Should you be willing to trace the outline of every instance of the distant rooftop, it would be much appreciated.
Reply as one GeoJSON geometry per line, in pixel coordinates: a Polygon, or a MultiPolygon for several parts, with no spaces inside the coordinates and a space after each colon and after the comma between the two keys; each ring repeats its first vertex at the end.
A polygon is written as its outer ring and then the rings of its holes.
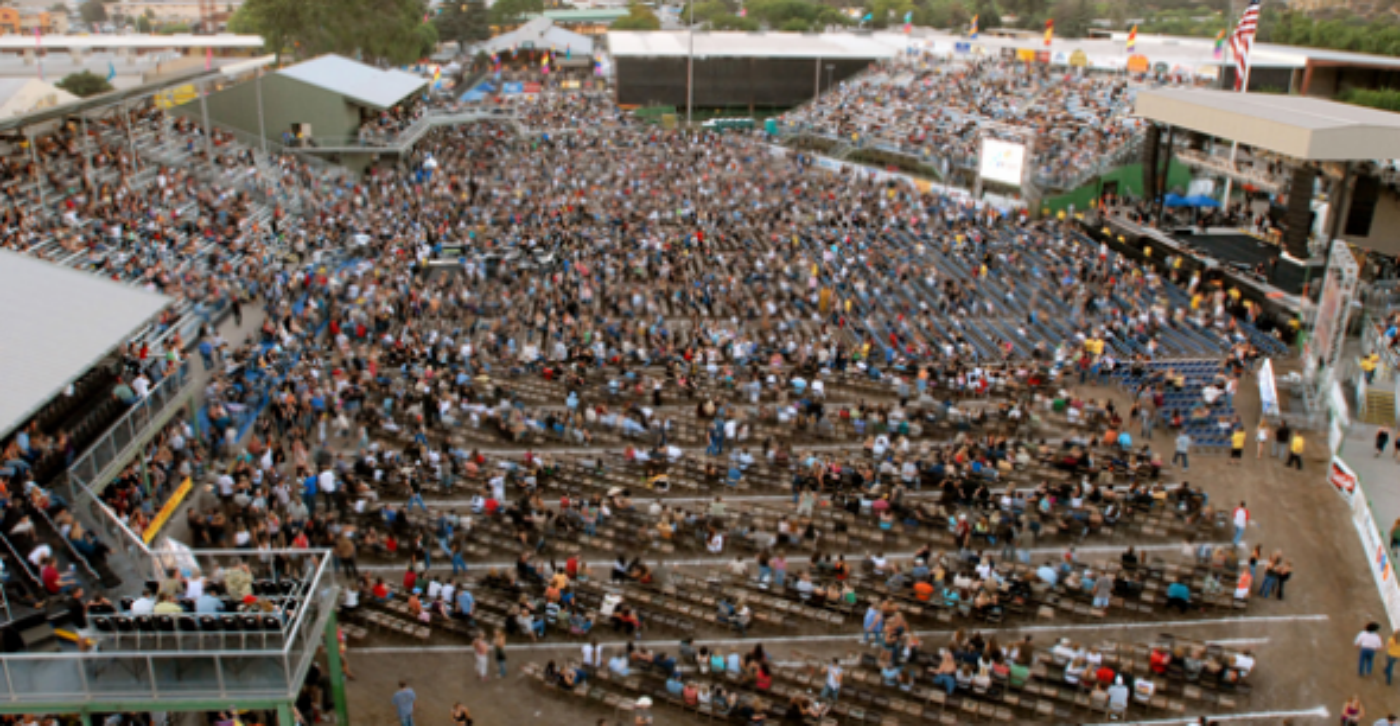
{"type": "MultiPolygon", "coordinates": [[[[874,59],[895,57],[907,44],[906,40],[901,46],[891,42],[881,34],[828,33],[820,34],[773,32],[696,32],[694,36],[694,54],[698,57],[741,57],[851,59],[874,59]]],[[[666,57],[687,56],[690,51],[690,33],[686,31],[653,31],[649,32],[611,31],[607,36],[613,57],[666,57]]]]}

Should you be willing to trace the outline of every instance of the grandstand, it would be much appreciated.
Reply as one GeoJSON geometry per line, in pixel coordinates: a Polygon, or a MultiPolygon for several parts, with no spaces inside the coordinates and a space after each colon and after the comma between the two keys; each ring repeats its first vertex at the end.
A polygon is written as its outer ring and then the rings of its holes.
{"type": "MultiPolygon", "coordinates": [[[[0,544],[9,578],[0,713],[186,712],[201,720],[233,708],[285,725],[321,717],[389,724],[403,706],[393,681],[412,680],[422,722],[440,715],[459,694],[481,723],[575,719],[658,707],[673,722],[796,712],[807,723],[1178,721],[1197,717],[1305,714],[1321,688],[1295,678],[1289,658],[1307,646],[1319,663],[1342,662],[1304,638],[1281,637],[1256,664],[1254,633],[1315,622],[1270,596],[1291,561],[1265,553],[1253,564],[1232,545],[1261,543],[1230,511],[1250,475],[1297,485],[1286,503],[1262,502],[1270,534],[1302,562],[1313,531],[1280,511],[1331,521],[1304,478],[1269,460],[1230,470],[1222,459],[1257,415],[1243,380],[1265,358],[1289,365],[1289,346],[1225,286],[1157,268],[1139,244],[1109,240],[1094,219],[1033,219],[896,175],[844,171],[740,129],[689,134],[651,127],[561,72],[533,93],[500,94],[473,105],[436,97],[403,116],[385,112],[403,96],[356,88],[376,105],[388,158],[366,176],[244,128],[227,128],[195,98],[168,113],[172,85],[149,85],[5,123],[6,260],[23,254],[20,285],[52,296],[55,326],[102,325],[90,341],[45,340],[72,357],[66,366],[38,366],[25,349],[11,354],[36,389],[5,400],[24,435],[5,439],[8,503],[0,544]],[[469,651],[485,680],[492,660],[516,679],[470,688],[469,651]],[[76,402],[45,403],[72,380],[76,402]],[[847,679],[822,694],[833,660],[847,679]],[[347,696],[348,658],[357,662],[357,688],[347,696]],[[887,647],[857,651],[862,635],[887,647]]],[[[1085,126],[1120,123],[1129,92],[1110,83],[1035,80],[986,66],[958,78],[979,102],[921,129],[949,68],[926,75],[889,63],[797,111],[814,134],[892,136],[922,155],[963,153],[966,129],[1029,134],[1029,119],[1056,108],[1034,162],[1049,172],[1120,153],[1132,134],[1087,140],[1085,126]],[[906,94],[880,117],[875,86],[906,94]]],[[[1358,594],[1372,584],[1339,559],[1329,575],[1358,594]]],[[[219,71],[178,83],[229,83],[219,71]]]]}

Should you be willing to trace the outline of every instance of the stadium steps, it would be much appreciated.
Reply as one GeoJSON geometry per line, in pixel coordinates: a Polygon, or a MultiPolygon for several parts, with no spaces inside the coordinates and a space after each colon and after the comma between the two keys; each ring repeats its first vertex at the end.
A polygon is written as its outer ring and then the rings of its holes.
{"type": "Polygon", "coordinates": [[[1365,403],[1359,419],[1364,423],[1375,425],[1392,426],[1396,423],[1395,390],[1372,386],[1367,388],[1365,403]]]}

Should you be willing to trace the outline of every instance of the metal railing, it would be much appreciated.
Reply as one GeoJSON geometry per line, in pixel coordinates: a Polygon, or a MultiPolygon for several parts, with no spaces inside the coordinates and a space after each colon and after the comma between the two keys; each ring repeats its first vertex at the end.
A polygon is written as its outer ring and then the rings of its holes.
{"type": "Polygon", "coordinates": [[[288,152],[305,154],[312,153],[401,153],[408,150],[425,134],[432,129],[440,126],[492,120],[507,122],[518,127],[518,121],[514,113],[508,109],[498,108],[475,108],[466,110],[434,110],[426,113],[411,124],[393,136],[343,137],[313,137],[314,146],[299,147],[285,147],[288,152]]]}
{"type": "Polygon", "coordinates": [[[98,496],[115,474],[110,469],[124,465],[134,449],[142,443],[143,436],[155,422],[159,421],[172,403],[180,402],[192,381],[189,370],[189,361],[186,360],[171,374],[152,387],[147,396],[134,404],[85,452],[74,460],[68,471],[68,481],[98,496]]]}
{"type": "Polygon", "coordinates": [[[191,551],[159,551],[151,567],[171,562],[213,573],[222,561],[259,556],[288,560],[298,571],[292,574],[306,583],[293,616],[284,621],[282,630],[227,632],[183,631],[114,632],[86,631],[82,635],[93,643],[87,651],[64,653],[12,653],[1,659],[0,706],[46,710],[98,710],[111,703],[109,710],[156,710],[157,701],[169,710],[195,707],[197,701],[216,699],[223,703],[294,699],[320,644],[328,621],[338,604],[339,590],[326,550],[278,550],[259,553],[237,550],[191,551]],[[151,709],[122,705],[135,703],[150,704],[151,709]],[[155,641],[151,650],[140,646],[146,640],[155,641]]]}

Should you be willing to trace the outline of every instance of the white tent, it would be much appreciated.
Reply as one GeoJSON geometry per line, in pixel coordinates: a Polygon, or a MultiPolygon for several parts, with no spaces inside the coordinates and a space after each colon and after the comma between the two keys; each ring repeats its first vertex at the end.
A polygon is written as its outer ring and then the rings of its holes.
{"type": "Polygon", "coordinates": [[[78,101],[78,97],[38,78],[2,78],[0,82],[0,119],[23,115],[60,105],[78,101]]]}

